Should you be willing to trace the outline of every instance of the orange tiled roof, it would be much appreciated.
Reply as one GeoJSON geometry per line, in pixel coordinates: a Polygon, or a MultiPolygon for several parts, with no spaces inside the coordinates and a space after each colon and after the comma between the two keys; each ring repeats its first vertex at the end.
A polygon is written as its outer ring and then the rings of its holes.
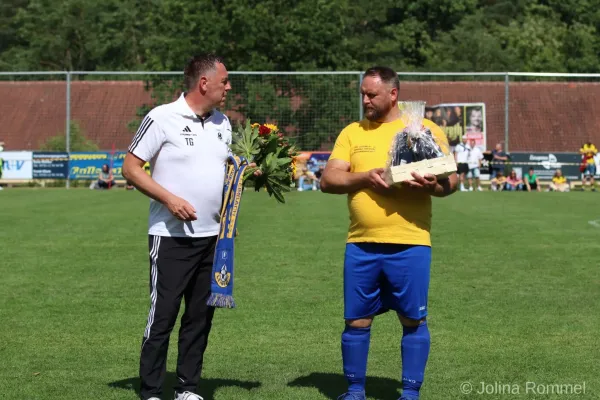
{"type": "MultiPolygon", "coordinates": [[[[510,83],[510,151],[577,151],[581,144],[589,139],[600,144],[600,113],[596,112],[596,99],[600,99],[600,83],[583,83],[544,82],[540,83],[510,83]]],[[[65,133],[66,91],[64,81],[38,81],[34,82],[0,82],[0,141],[5,141],[5,150],[36,150],[48,137],[65,133]]],[[[150,94],[146,92],[142,81],[73,81],[71,88],[71,118],[79,123],[86,136],[97,143],[101,149],[110,149],[114,143],[117,149],[126,149],[133,135],[127,125],[136,118],[136,111],[139,106],[151,101],[150,94]]],[[[486,104],[487,143],[490,149],[495,143],[504,141],[504,82],[401,82],[401,100],[425,100],[429,105],[458,102],[481,102],[486,104]]],[[[229,115],[238,119],[239,115],[229,115]]]]}

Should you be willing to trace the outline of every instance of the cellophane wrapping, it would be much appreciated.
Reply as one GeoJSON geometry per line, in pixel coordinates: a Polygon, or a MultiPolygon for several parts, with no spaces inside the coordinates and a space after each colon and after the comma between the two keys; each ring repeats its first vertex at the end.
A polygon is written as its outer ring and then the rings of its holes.
{"type": "Polygon", "coordinates": [[[425,102],[421,101],[409,101],[405,102],[399,102],[399,107],[401,111],[401,118],[406,128],[396,134],[392,142],[389,154],[388,163],[388,167],[392,167],[401,165],[445,156],[451,153],[446,149],[445,153],[436,141],[430,129],[424,126],[423,122],[425,107],[425,102]]]}

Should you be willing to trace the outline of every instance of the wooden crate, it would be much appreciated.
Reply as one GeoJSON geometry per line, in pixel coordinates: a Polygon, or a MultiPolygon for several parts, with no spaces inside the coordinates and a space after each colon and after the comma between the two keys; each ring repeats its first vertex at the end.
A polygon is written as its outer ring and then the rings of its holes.
{"type": "Polygon", "coordinates": [[[410,173],[415,172],[422,176],[429,174],[435,175],[438,179],[445,178],[457,171],[457,166],[453,155],[445,155],[447,156],[424,160],[392,167],[389,167],[385,174],[385,180],[389,185],[398,184],[403,181],[414,180],[414,179],[410,173]]]}

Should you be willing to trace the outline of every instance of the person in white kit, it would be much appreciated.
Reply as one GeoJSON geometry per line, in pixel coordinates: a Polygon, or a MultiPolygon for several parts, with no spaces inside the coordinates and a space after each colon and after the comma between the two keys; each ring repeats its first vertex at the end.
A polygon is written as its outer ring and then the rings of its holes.
{"type": "Polygon", "coordinates": [[[468,157],[470,149],[467,136],[465,134],[462,138],[462,143],[459,143],[454,149],[455,160],[457,164],[457,171],[459,175],[460,183],[460,191],[467,191],[464,185],[465,177],[469,173],[468,157]]]}
{"type": "Polygon", "coordinates": [[[161,399],[165,375],[169,338],[175,324],[182,298],[186,300],[179,332],[175,395],[175,400],[201,400],[200,395],[196,394],[214,311],[207,303],[210,293],[211,275],[215,246],[219,230],[225,170],[231,139],[231,126],[227,117],[215,109],[224,105],[227,93],[231,88],[227,70],[221,58],[213,54],[201,54],[190,59],[184,69],[185,92],[174,102],[156,107],[146,115],[133,139],[123,165],[123,176],[135,187],[150,198],[149,223],[150,293],[151,305],[142,342],[139,371],[141,383],[140,396],[142,400],[161,399]],[[151,176],[142,168],[146,162],[150,163],[151,176]]]}
{"type": "Polygon", "coordinates": [[[481,161],[484,157],[481,151],[476,145],[475,140],[471,139],[469,143],[470,143],[467,159],[469,170],[467,174],[469,185],[469,191],[473,191],[473,178],[475,178],[476,183],[478,191],[482,191],[480,184],[480,170],[482,161],[481,161]]]}

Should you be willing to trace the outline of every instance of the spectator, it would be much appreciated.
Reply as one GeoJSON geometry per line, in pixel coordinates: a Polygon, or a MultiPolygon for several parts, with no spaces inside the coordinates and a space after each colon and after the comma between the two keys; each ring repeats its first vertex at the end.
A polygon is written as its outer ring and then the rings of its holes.
{"type": "Polygon", "coordinates": [[[314,177],[315,177],[313,181],[313,190],[320,190],[320,183],[322,175],[324,170],[324,166],[322,165],[320,165],[318,170],[314,172],[314,177]]]}
{"type": "Polygon", "coordinates": [[[471,139],[470,142],[470,148],[467,160],[469,169],[467,176],[469,183],[469,191],[473,191],[473,178],[475,179],[477,186],[477,191],[482,191],[480,184],[480,175],[481,161],[483,158],[483,154],[480,149],[476,145],[475,140],[471,139]]]}
{"type": "Polygon", "coordinates": [[[97,183],[97,187],[100,189],[109,189],[115,186],[115,182],[113,174],[111,170],[110,169],[108,164],[104,164],[99,175],[97,183]]]}
{"type": "Polygon", "coordinates": [[[298,179],[298,191],[303,191],[304,189],[304,183],[306,179],[312,180],[313,184],[312,186],[312,190],[316,190],[315,175],[311,172],[307,169],[309,168],[304,167],[298,179]]]}
{"type": "Polygon", "coordinates": [[[523,189],[523,184],[521,179],[519,179],[517,175],[515,170],[512,170],[506,180],[505,187],[506,190],[511,191],[519,191],[523,189]]]}
{"type": "Polygon", "coordinates": [[[530,167],[528,173],[524,175],[523,179],[524,187],[528,192],[535,190],[539,192],[541,191],[541,185],[540,185],[538,176],[534,173],[534,168],[530,167]]]}
{"type": "Polygon", "coordinates": [[[460,191],[467,191],[464,185],[465,177],[469,171],[468,158],[469,153],[471,149],[468,143],[468,138],[465,136],[462,137],[462,142],[455,146],[454,151],[455,160],[457,164],[457,173],[459,174],[460,186],[460,191]]]}
{"type": "Polygon", "coordinates": [[[580,152],[582,155],[582,165],[584,177],[583,178],[583,184],[584,182],[583,191],[588,186],[588,182],[591,187],[592,191],[596,191],[595,186],[595,181],[594,177],[596,174],[596,166],[594,157],[598,152],[594,144],[589,141],[584,144],[580,150],[580,152]]]}
{"type": "Polygon", "coordinates": [[[553,191],[566,192],[570,191],[570,184],[567,180],[562,174],[562,171],[559,169],[557,169],[553,177],[549,187],[550,189],[548,190],[553,191]]]}
{"type": "Polygon", "coordinates": [[[503,151],[501,143],[498,143],[492,153],[491,173],[491,177],[494,178],[500,170],[504,172],[505,168],[505,164],[508,158],[505,152],[503,151]]]}
{"type": "Polygon", "coordinates": [[[492,191],[500,191],[504,190],[507,181],[506,177],[504,177],[503,171],[498,171],[497,175],[490,182],[490,186],[492,191]]]}

